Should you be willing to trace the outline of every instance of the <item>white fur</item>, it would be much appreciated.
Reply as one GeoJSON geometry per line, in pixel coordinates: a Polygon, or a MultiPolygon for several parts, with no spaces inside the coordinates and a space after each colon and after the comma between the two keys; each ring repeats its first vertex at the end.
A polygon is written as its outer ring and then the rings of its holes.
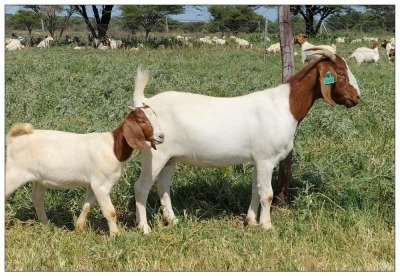
{"type": "MultiPolygon", "coordinates": [[[[125,163],[118,160],[113,150],[115,141],[111,132],[82,134],[73,133],[51,130],[34,130],[31,125],[26,123],[12,126],[7,139],[6,184],[6,197],[10,196],[14,191],[28,182],[34,182],[31,198],[36,210],[37,216],[43,223],[47,223],[48,219],[44,207],[44,195],[47,188],[58,189],[69,189],[79,187],[85,187],[87,192],[82,211],[76,223],[76,228],[83,229],[86,219],[91,207],[97,200],[107,221],[111,235],[118,233],[115,210],[110,198],[110,191],[121,175],[125,163]]],[[[142,108],[153,127],[154,138],[156,143],[161,143],[164,138],[154,113],[150,108],[142,108]]]]}
{"type": "Polygon", "coordinates": [[[23,49],[23,46],[20,41],[19,39],[9,39],[7,40],[6,41],[6,50],[11,51],[16,50],[18,50],[16,49],[21,50],[22,47],[23,49]]]}
{"type": "Polygon", "coordinates": [[[221,98],[175,91],[164,92],[147,99],[143,95],[143,91],[148,79],[148,75],[139,70],[135,83],[139,83],[135,92],[135,104],[143,101],[152,106],[156,113],[165,133],[165,142],[158,147],[157,151],[149,150],[142,152],[143,161],[141,174],[135,185],[136,211],[136,223],[146,234],[151,230],[147,223],[146,210],[146,202],[148,193],[152,184],[156,182],[159,195],[163,206],[164,218],[170,221],[174,221],[175,217],[172,207],[169,192],[170,182],[176,162],[181,162],[202,167],[216,167],[240,164],[247,162],[253,163],[256,167],[253,174],[253,195],[247,218],[248,224],[256,224],[256,216],[259,205],[261,201],[260,225],[265,228],[271,228],[270,207],[273,195],[271,184],[272,171],[276,163],[286,157],[292,148],[294,135],[298,123],[290,112],[288,99],[290,90],[289,84],[283,84],[277,87],[234,98],[221,98]]]}
{"type": "MultiPolygon", "coordinates": [[[[144,101],[153,108],[165,133],[165,142],[158,147],[157,151],[149,149],[142,152],[142,171],[134,186],[136,203],[136,225],[146,233],[152,231],[147,223],[146,206],[147,198],[152,185],[156,183],[157,190],[163,209],[163,218],[168,221],[176,221],[170,198],[170,184],[176,163],[180,162],[202,167],[217,167],[241,164],[249,162],[255,165],[253,173],[252,196],[246,219],[247,223],[251,225],[257,224],[257,215],[258,209],[261,203],[259,222],[260,226],[267,229],[272,228],[270,210],[273,197],[273,192],[271,184],[272,172],[277,162],[285,158],[292,148],[294,136],[298,122],[291,110],[289,98],[292,84],[288,83],[242,96],[229,98],[207,96],[185,92],[169,91],[158,94],[150,98],[144,98],[144,90],[149,78],[147,71],[138,70],[134,95],[135,105],[139,105],[144,101]]],[[[352,86],[357,91],[356,98],[360,95],[356,80],[346,65],[348,76],[348,86],[352,86]]],[[[313,94],[308,90],[303,93],[313,94]]],[[[311,78],[304,77],[305,82],[311,78]]],[[[318,89],[312,87],[302,89],[318,89]]],[[[354,99],[355,105],[359,101],[354,99]]]]}
{"type": "Polygon", "coordinates": [[[252,48],[252,44],[250,44],[247,40],[239,38],[235,38],[236,43],[238,43],[237,49],[238,48],[252,48]]]}
{"type": "Polygon", "coordinates": [[[267,48],[267,52],[269,52],[276,53],[281,51],[280,48],[280,44],[279,42],[271,45],[267,48]]]}
{"type": "Polygon", "coordinates": [[[374,62],[377,64],[377,63],[379,59],[379,52],[378,47],[376,47],[373,49],[365,47],[359,47],[361,48],[357,48],[349,58],[351,58],[353,57],[358,65],[365,62],[367,63],[374,62]]]}
{"type": "Polygon", "coordinates": [[[40,48],[49,48],[50,42],[51,41],[55,40],[51,37],[49,36],[47,37],[39,43],[37,47],[40,48]]]}

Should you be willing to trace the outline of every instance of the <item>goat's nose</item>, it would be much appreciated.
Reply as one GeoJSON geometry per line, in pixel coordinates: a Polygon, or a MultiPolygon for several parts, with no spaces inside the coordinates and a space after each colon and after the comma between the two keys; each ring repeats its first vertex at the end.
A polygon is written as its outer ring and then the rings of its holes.
{"type": "Polygon", "coordinates": [[[160,134],[159,134],[158,138],[161,138],[159,139],[164,140],[164,134],[162,133],[160,134]]]}

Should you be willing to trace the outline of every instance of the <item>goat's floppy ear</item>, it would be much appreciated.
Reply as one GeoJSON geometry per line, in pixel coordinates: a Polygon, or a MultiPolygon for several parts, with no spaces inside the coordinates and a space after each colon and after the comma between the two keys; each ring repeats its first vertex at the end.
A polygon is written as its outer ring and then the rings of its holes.
{"type": "Polygon", "coordinates": [[[335,80],[336,82],[336,75],[333,70],[329,70],[328,68],[321,68],[319,74],[320,86],[322,95],[327,102],[332,106],[336,104],[335,103],[332,99],[331,95],[332,91],[332,85],[333,87],[335,80]]]}
{"type": "Polygon", "coordinates": [[[124,123],[122,129],[123,131],[123,135],[127,142],[130,147],[135,149],[139,149],[143,148],[147,146],[145,139],[145,137],[140,127],[137,123],[134,118],[131,117],[127,117],[124,123]]]}

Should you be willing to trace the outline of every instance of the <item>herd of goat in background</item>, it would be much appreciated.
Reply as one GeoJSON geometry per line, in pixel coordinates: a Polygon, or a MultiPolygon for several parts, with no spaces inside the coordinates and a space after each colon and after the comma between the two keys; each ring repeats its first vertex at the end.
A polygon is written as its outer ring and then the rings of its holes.
{"type": "MultiPolygon", "coordinates": [[[[372,45],[369,47],[361,47],[356,49],[347,59],[354,58],[357,64],[374,62],[378,63],[379,57],[379,45],[385,49],[387,59],[390,61],[395,61],[395,41],[394,37],[383,40],[381,44],[378,43],[379,38],[373,37],[364,37],[359,39],[354,39],[349,43],[357,43],[366,42],[372,45]]],[[[252,44],[247,40],[230,35],[229,39],[207,36],[195,39],[191,37],[186,37],[179,35],[173,38],[175,40],[184,47],[191,47],[194,43],[209,45],[225,45],[230,41],[236,44],[238,48],[252,48],[252,44]]],[[[6,50],[11,51],[16,50],[20,50],[28,45],[40,48],[48,48],[54,42],[53,38],[49,36],[39,42],[29,41],[25,38],[14,36],[5,39],[6,50]]],[[[121,40],[112,39],[106,37],[100,40],[96,38],[91,39],[91,43],[92,47],[102,50],[116,50],[119,48],[126,48],[132,51],[137,51],[145,47],[142,43],[135,43],[136,45],[129,46],[121,40]]],[[[301,47],[301,60],[303,64],[307,61],[311,59],[312,53],[306,51],[306,49],[316,46],[324,47],[336,55],[336,45],[313,45],[307,41],[307,36],[302,34],[296,34],[293,40],[294,44],[299,44],[301,47]]],[[[89,43],[77,37],[71,39],[67,37],[58,43],[62,45],[70,45],[73,49],[78,50],[85,49],[89,43]]],[[[269,53],[275,53],[280,52],[280,43],[278,42],[269,46],[266,50],[269,53]]],[[[346,43],[346,37],[337,37],[335,43],[346,43]]],[[[297,51],[294,51],[294,55],[298,55],[297,51]]]]}

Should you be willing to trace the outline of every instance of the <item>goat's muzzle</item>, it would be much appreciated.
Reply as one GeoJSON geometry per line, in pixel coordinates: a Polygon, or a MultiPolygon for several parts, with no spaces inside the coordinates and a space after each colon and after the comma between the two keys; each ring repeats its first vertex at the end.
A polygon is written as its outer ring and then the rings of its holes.
{"type": "Polygon", "coordinates": [[[157,136],[157,139],[153,137],[151,141],[151,147],[156,150],[157,150],[156,145],[162,144],[164,141],[164,134],[161,134],[157,136]]]}
{"type": "Polygon", "coordinates": [[[358,95],[357,98],[353,99],[347,99],[344,101],[344,105],[348,108],[350,108],[355,106],[360,102],[360,98],[358,95]]]}

